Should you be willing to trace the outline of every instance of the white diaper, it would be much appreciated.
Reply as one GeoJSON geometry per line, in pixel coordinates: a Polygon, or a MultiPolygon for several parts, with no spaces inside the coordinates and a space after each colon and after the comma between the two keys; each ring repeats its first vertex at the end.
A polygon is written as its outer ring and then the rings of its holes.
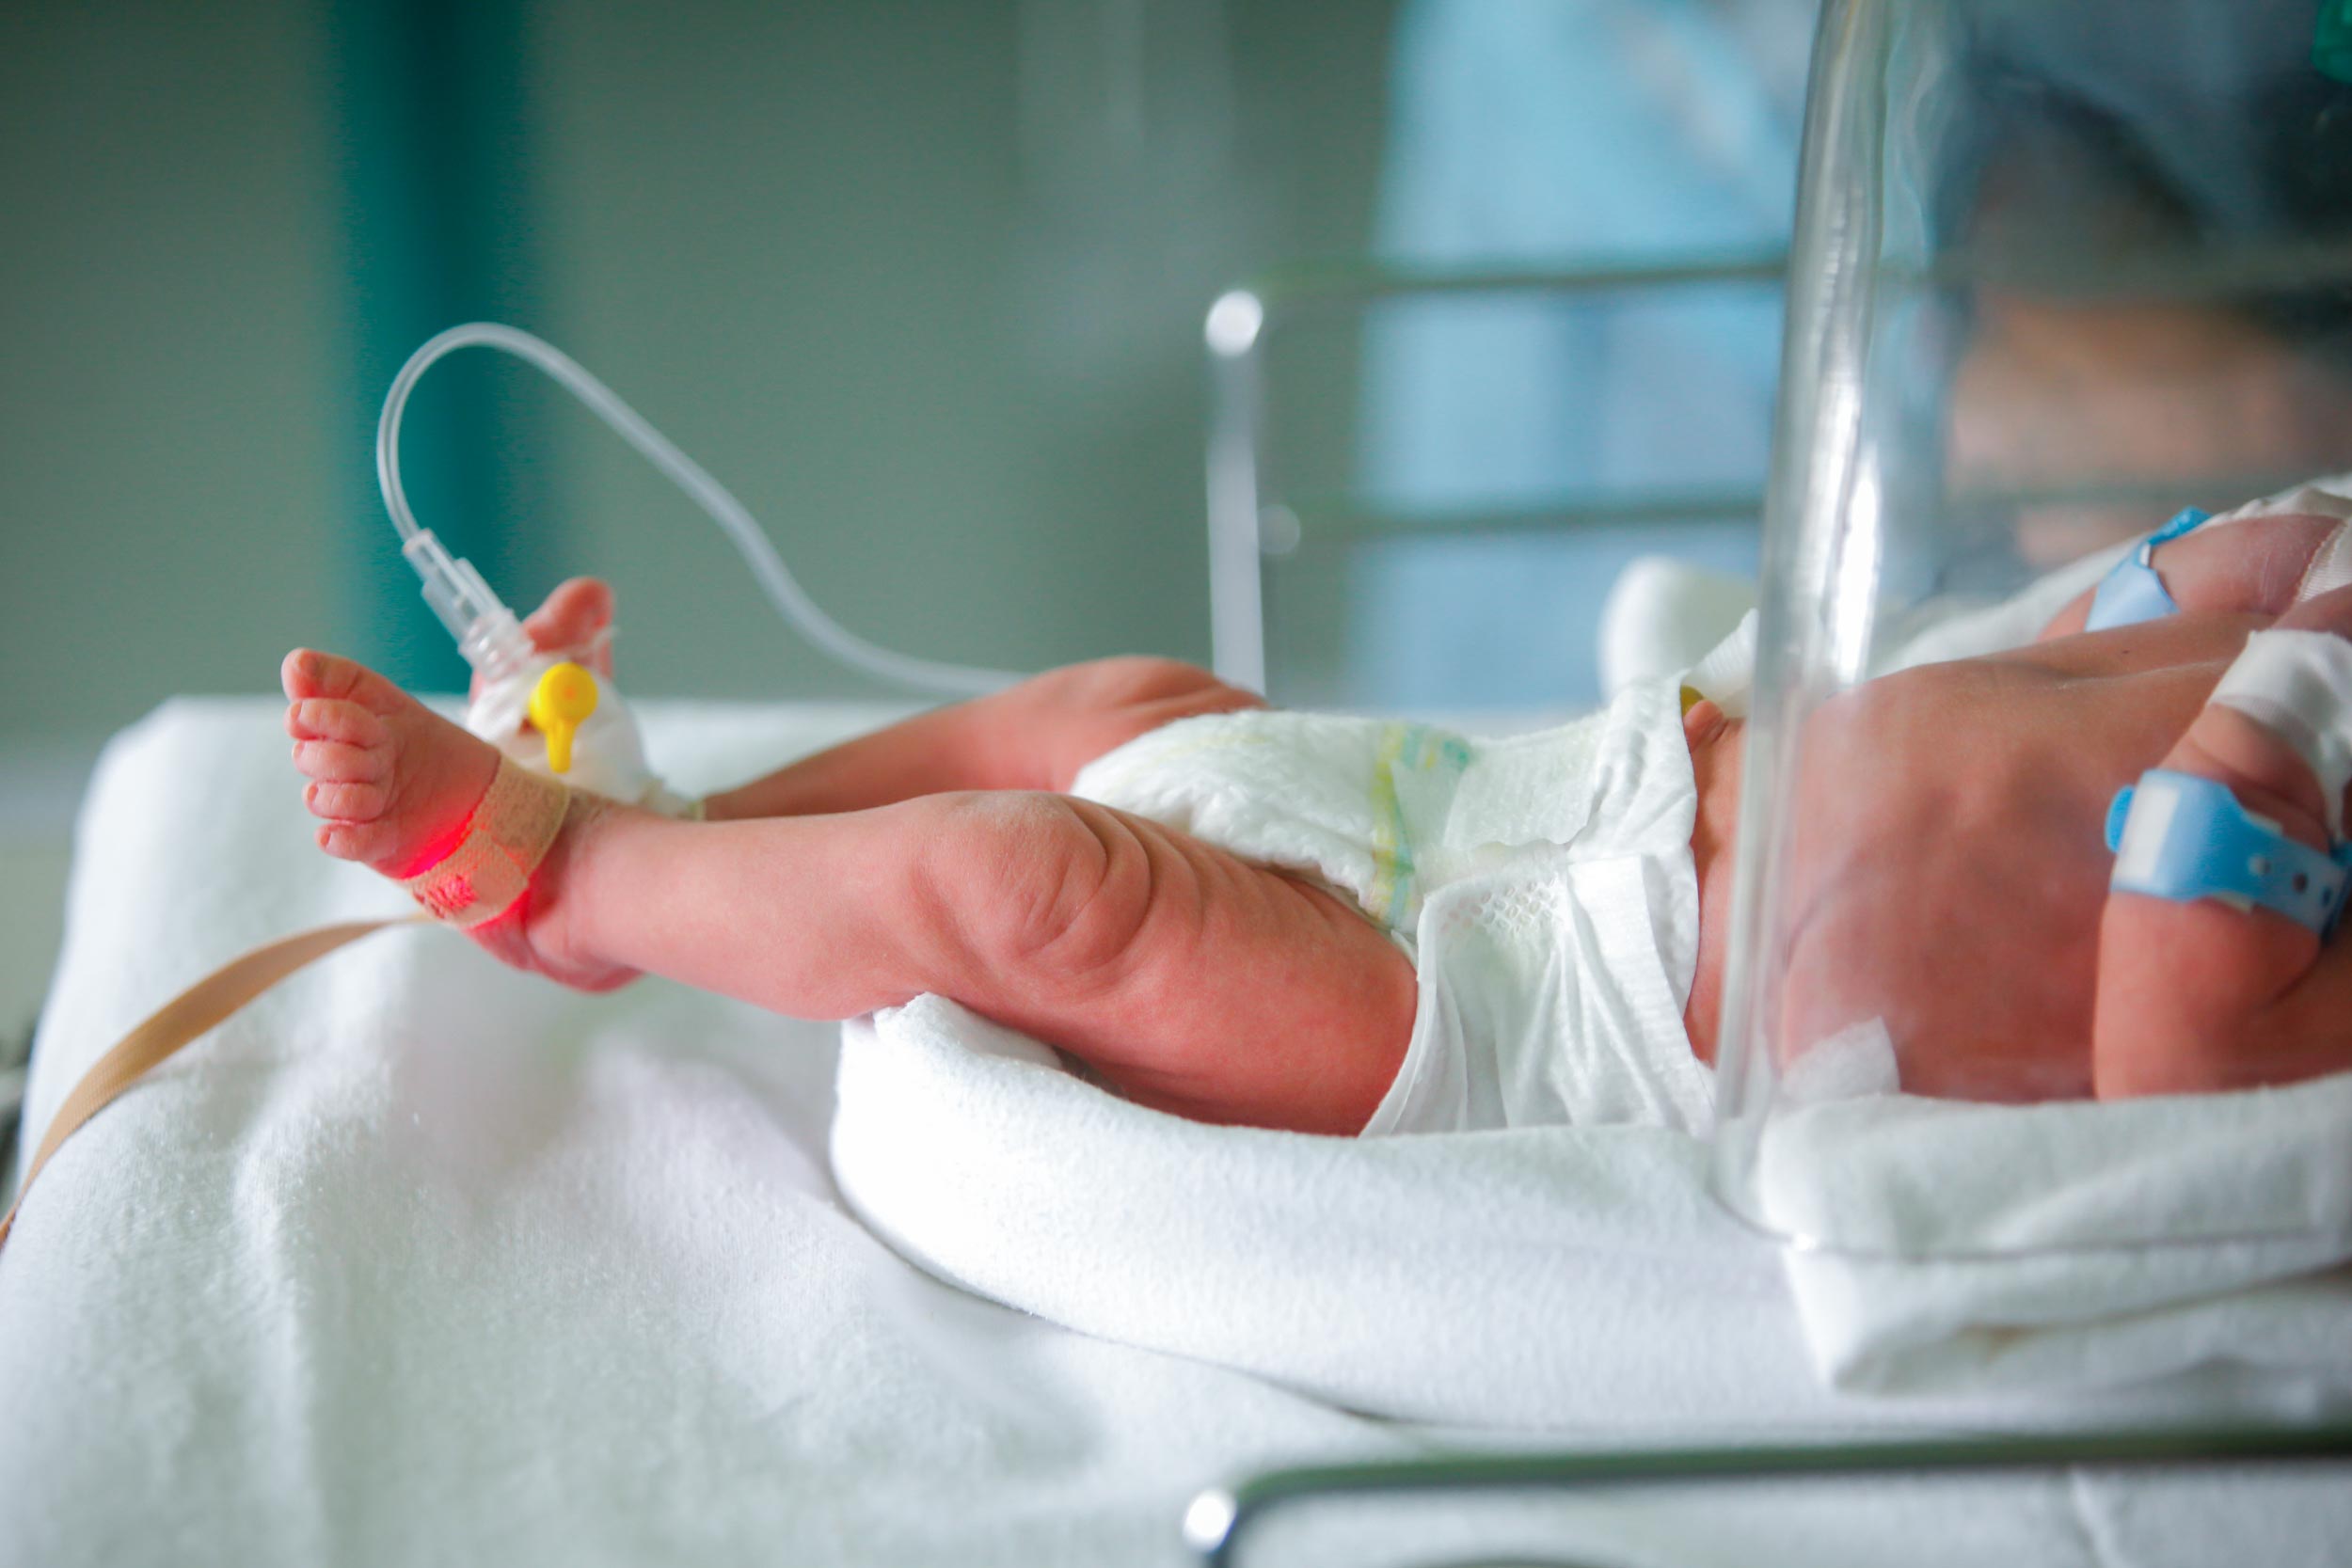
{"type": "Polygon", "coordinates": [[[1703,1132],[1712,1110],[1710,1073],[1694,1057],[1681,1020],[1696,961],[1699,899],[1690,847],[1697,799],[1675,682],[1646,681],[1628,689],[1603,712],[1557,729],[1505,739],[1475,739],[1420,723],[1252,711],[1185,720],[1148,734],[1089,765],[1072,793],[1172,826],[1252,861],[1317,879],[1387,929],[1417,964],[1420,995],[1407,1057],[1364,1133],[1630,1121],[1703,1132]]]}

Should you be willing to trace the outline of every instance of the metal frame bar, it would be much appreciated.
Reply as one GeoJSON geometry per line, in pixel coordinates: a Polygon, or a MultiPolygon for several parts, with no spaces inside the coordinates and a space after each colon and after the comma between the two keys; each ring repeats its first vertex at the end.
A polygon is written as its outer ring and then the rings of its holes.
{"type": "Polygon", "coordinates": [[[1609,265],[1550,271],[1527,269],[1454,270],[1391,265],[1366,261],[1306,263],[1270,271],[1220,295],[1208,313],[1203,330],[1210,359],[1212,407],[1206,457],[1213,666],[1222,680],[1263,691],[1266,675],[1261,562],[1265,546],[1262,536],[1264,349],[1270,332],[1300,314],[1404,297],[1528,293],[1564,296],[1705,284],[1781,282],[1786,273],[1786,256],[1775,254],[1672,261],[1650,266],[1609,265]]]}
{"type": "Polygon", "coordinates": [[[1900,1440],[1835,1445],[1688,1449],[1455,1457],[1291,1467],[1263,1471],[1230,1488],[1213,1488],[1197,1495],[1184,1515],[1184,1542],[1209,1568],[1233,1568],[1247,1536],[1272,1513],[1314,1501],[1460,1493],[1519,1493],[1903,1474],[1964,1474],[2083,1465],[2138,1468],[2352,1462],[2352,1423],[2296,1428],[2220,1428],[2199,1431],[2102,1431],[2053,1435],[1900,1440]]]}
{"type": "MultiPolygon", "coordinates": [[[[1569,269],[1414,267],[1355,260],[1305,262],[1266,271],[1218,296],[1204,321],[1211,383],[1207,490],[1213,666],[1226,681],[1263,691],[1266,673],[1261,558],[1289,546],[1270,544],[1263,532],[1265,345],[1272,332],[1298,316],[1400,298],[1498,294],[1578,295],[1707,285],[1784,283],[1788,259],[1776,253],[1676,259],[1653,265],[1613,264],[1569,269]]],[[[2061,299],[2090,296],[2177,299],[2259,289],[2285,290],[2352,279],[2345,245],[2333,241],[2252,246],[2222,256],[2153,256],[2088,267],[2073,258],[1949,255],[1906,282],[1915,286],[1998,285],[2061,299]]],[[[1762,494],[1660,495],[1566,498],[1510,509],[1406,519],[1325,499],[1294,508],[1309,524],[1300,537],[1311,543],[1317,527],[1357,537],[1418,532],[1525,532],[1606,520],[1761,515],[1762,494]]],[[[2044,488],[1952,498],[1961,511],[2040,503],[2126,501],[2142,498],[2129,485],[2044,488]]],[[[2302,476],[2233,476],[2238,494],[2264,494],[2302,476]]],[[[2144,488],[2177,495],[2180,481],[2144,488]]]]}

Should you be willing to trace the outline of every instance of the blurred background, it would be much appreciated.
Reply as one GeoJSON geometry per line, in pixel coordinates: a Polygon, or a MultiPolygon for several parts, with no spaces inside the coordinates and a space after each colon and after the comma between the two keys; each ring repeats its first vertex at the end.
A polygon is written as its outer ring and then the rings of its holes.
{"type": "MultiPolygon", "coordinates": [[[[464,671],[400,557],[374,484],[372,433],[394,370],[441,327],[484,317],[538,331],[597,373],[743,499],[819,604],[874,641],[928,657],[1027,670],[1120,651],[1211,657],[1208,443],[1245,404],[1253,484],[1233,515],[1261,598],[1265,689],[1281,704],[1527,716],[1590,705],[1626,668],[1604,657],[1603,600],[1629,561],[1661,553],[1738,595],[1755,569],[1814,0],[930,0],[628,6],[612,0],[13,0],[0,17],[0,1040],[32,1015],[56,951],[74,800],[104,737],[175,693],[267,693],[291,645],[351,652],[421,690],[454,690],[464,671]],[[1212,372],[1203,323],[1235,287],[1263,309],[1248,353],[1212,372]]],[[[2352,415],[2352,293],[2310,287],[2311,240],[2352,222],[2352,15],[2310,0],[1970,0],[1949,77],[1931,78],[1900,124],[1937,158],[1911,192],[1921,251],[1947,261],[1904,322],[1916,368],[1898,422],[1919,459],[1897,511],[1953,546],[1906,594],[1991,587],[2153,525],[2185,499],[2218,507],[2341,464],[2352,415]],[[2214,261],[2196,299],[2117,283],[2165,255],[2214,261]]],[[[403,467],[418,515],[520,610],[576,573],[617,584],[622,685],[634,695],[824,700],[894,695],[819,657],[776,619],[717,530],[551,383],[478,350],[437,367],[410,404],[403,467]]]]}
{"type": "MultiPolygon", "coordinates": [[[[0,12],[0,869],[15,889],[0,937],[0,1018],[28,1017],[53,956],[73,800],[103,737],[175,692],[268,692],[284,650],[307,642],[357,654],[420,688],[452,689],[463,672],[399,557],[373,486],[372,428],[391,372],[434,330],[482,316],[540,331],[604,378],[744,499],[821,605],[882,644],[933,657],[1027,669],[1122,650],[1207,658],[1203,312],[1225,287],[1296,264],[1530,272],[1687,254],[1772,256],[1787,230],[1811,0],[961,0],[638,7],[599,0],[220,0],[209,5],[23,0],[0,12]]],[[[1269,355],[1268,465],[1281,479],[1266,589],[1278,697],[1364,705],[1570,705],[1597,694],[1590,620],[1635,534],[1528,530],[1568,492],[1675,479],[1704,497],[1670,545],[1738,569],[1751,561],[1777,334],[1777,287],[1747,285],[1667,320],[1655,301],[1510,293],[1304,303],[1269,355]],[[1613,366],[1670,366],[1620,400],[1613,366]],[[1692,472],[1689,423],[1720,425],[1692,472]]],[[[419,515],[522,610],[566,575],[603,574],[619,585],[622,675],[632,695],[875,696],[876,688],[814,656],[771,616],[716,531],[550,384],[479,351],[437,369],[411,406],[405,468],[419,515]]]]}

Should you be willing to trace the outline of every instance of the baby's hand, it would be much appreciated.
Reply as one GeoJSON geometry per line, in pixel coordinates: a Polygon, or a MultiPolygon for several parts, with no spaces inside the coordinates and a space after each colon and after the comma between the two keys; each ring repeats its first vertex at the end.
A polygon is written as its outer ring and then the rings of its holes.
{"type": "MultiPolygon", "coordinates": [[[[2107,1078],[2105,1051],[2094,1078],[2093,1006],[2102,1000],[2099,939],[2111,861],[2102,835],[2107,805],[2118,790],[2172,752],[2249,632],[2267,623],[2260,614],[2189,613],[2105,633],[2060,639],[1992,657],[1925,666],[1867,683],[1826,705],[1808,721],[1795,789],[1794,831],[1780,895],[1787,967],[1776,1022],[1783,1052],[1795,1053],[1851,1025],[1881,1018],[1893,1037],[1907,1091],[1995,1101],[2085,1096],[2107,1078]]],[[[2182,945],[2152,937],[2142,950],[2159,967],[2182,945]]]]}
{"type": "MultiPolygon", "coordinates": [[[[2285,916],[2265,910],[2241,911],[2206,898],[2184,902],[2120,891],[2108,898],[2102,920],[2092,1058],[2094,1087],[2102,1097],[2216,1090],[2292,1082],[2352,1068],[2352,948],[2341,935],[2328,941],[2285,916]]],[[[2163,760],[2162,767],[2221,782],[2249,812],[2268,818],[2291,838],[2326,850],[2328,804],[2307,761],[2288,741],[2233,706],[2202,706],[2163,760]]],[[[2352,635],[2352,588],[2315,596],[2279,619],[2279,628],[2352,635]]]]}
{"type": "Polygon", "coordinates": [[[2326,848],[2325,803],[2301,755],[2249,718],[2205,703],[2251,631],[2269,626],[2352,634],[2352,590],[2296,602],[2313,559],[2344,525],[2335,516],[2286,514],[2207,526],[2159,547],[2153,562],[2179,614],[2082,634],[2090,594],[2067,608],[2034,646],[1988,658],[1928,666],[1868,683],[1820,708],[1805,734],[1784,914],[1788,969],[1776,1025],[1786,1053],[1877,1017],[1893,1036],[1905,1088],[1922,1094],[2000,1101],[2200,1090],[2302,1079],[2352,1066],[2352,958],[2281,915],[2108,892],[2106,809],[2117,791],[2157,765],[2223,782],[2245,806],[2305,843],[2326,848]]]}

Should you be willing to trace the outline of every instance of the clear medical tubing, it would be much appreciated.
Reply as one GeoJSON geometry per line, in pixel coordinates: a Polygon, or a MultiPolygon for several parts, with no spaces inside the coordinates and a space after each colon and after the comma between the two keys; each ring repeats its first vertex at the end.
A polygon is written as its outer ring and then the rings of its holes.
{"type": "MultiPolygon", "coordinates": [[[[845,628],[818,607],[790,573],[757,523],[733,495],[602,383],[564,354],[530,333],[500,324],[482,322],[459,325],[436,335],[414,352],[392,381],[380,415],[376,444],[376,472],[387,509],[403,540],[404,553],[425,578],[427,598],[464,645],[484,636],[479,627],[511,618],[466,562],[453,562],[428,531],[419,529],[402,484],[397,455],[401,424],[408,396],[426,371],[450,353],[474,346],[495,348],[530,363],[555,380],[683,490],[725,532],[781,616],[820,650],[844,664],[890,684],[954,695],[973,695],[1000,689],[1023,678],[1021,673],[917,658],[880,647],[845,628]]],[[[482,662],[469,647],[469,660],[482,662]]]]}

